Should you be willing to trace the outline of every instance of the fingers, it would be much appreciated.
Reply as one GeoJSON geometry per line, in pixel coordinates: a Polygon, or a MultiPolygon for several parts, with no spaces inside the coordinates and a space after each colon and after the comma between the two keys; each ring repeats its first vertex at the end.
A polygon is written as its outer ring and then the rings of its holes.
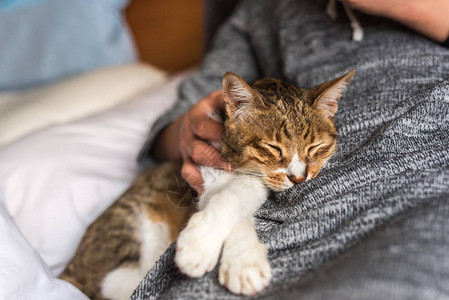
{"type": "Polygon", "coordinates": [[[201,195],[204,191],[203,187],[204,183],[200,172],[190,158],[185,158],[182,166],[181,173],[182,178],[187,181],[190,186],[195,189],[198,194],[201,195]]]}
{"type": "Polygon", "coordinates": [[[214,113],[223,109],[224,105],[221,91],[216,91],[204,98],[193,107],[189,113],[190,117],[191,126],[191,130],[199,137],[205,140],[221,141],[221,137],[223,133],[223,125],[220,123],[214,121],[208,116],[214,113]]]}
{"type": "Polygon", "coordinates": [[[225,106],[222,93],[221,90],[216,90],[204,98],[199,102],[197,103],[203,106],[210,111],[207,112],[217,111],[215,110],[223,109],[225,106]]]}
{"type": "Polygon", "coordinates": [[[230,163],[224,161],[219,151],[208,144],[200,140],[195,140],[192,144],[191,151],[190,155],[192,160],[197,164],[225,170],[230,172],[231,168],[230,163]]]}
{"type": "Polygon", "coordinates": [[[209,114],[215,112],[219,110],[223,110],[225,106],[223,98],[222,93],[219,89],[199,101],[193,108],[193,109],[197,108],[199,113],[202,114],[209,114]]]}
{"type": "Polygon", "coordinates": [[[219,151],[211,146],[207,141],[216,142],[221,142],[224,129],[223,124],[214,121],[210,119],[209,115],[225,108],[221,91],[215,91],[203,99],[195,105],[188,111],[183,119],[180,128],[180,151],[184,160],[181,172],[182,176],[189,184],[193,188],[201,195],[203,191],[203,182],[201,174],[196,165],[203,165],[222,169],[228,171],[232,170],[231,164],[224,162],[219,151]]]}
{"type": "Polygon", "coordinates": [[[217,109],[224,109],[225,106],[223,98],[222,91],[220,90],[218,90],[212,93],[207,97],[210,102],[211,106],[212,106],[217,109]]]}
{"type": "Polygon", "coordinates": [[[224,132],[224,128],[222,124],[214,121],[205,115],[199,115],[201,116],[194,117],[191,121],[191,126],[193,133],[202,139],[206,140],[217,141],[221,141],[223,132],[224,132]]]}

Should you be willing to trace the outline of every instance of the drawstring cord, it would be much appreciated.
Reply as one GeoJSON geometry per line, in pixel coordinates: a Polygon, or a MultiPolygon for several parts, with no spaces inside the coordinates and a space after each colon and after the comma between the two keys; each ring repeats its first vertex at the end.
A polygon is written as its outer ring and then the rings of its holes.
{"type": "MultiPolygon", "coordinates": [[[[343,3],[343,6],[346,14],[350,21],[350,25],[353,30],[353,35],[352,37],[353,41],[359,42],[363,40],[364,34],[363,28],[360,23],[358,19],[355,16],[352,11],[348,6],[343,3]]],[[[333,20],[335,20],[336,19],[338,15],[336,5],[336,0],[329,0],[326,8],[326,12],[329,17],[333,20]]]]}

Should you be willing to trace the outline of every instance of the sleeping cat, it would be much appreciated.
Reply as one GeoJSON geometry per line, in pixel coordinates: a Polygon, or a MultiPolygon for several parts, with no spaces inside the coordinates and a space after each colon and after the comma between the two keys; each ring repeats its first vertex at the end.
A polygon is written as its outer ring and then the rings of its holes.
{"type": "Polygon", "coordinates": [[[310,90],[303,89],[275,79],[262,79],[250,86],[234,73],[226,73],[223,79],[223,95],[225,104],[223,145],[221,150],[224,157],[235,166],[235,171],[229,172],[204,166],[200,167],[204,182],[204,192],[199,198],[196,213],[194,208],[190,190],[179,177],[180,167],[175,163],[164,163],[142,174],[131,187],[89,227],[74,256],[61,276],[79,288],[92,299],[127,299],[169,244],[177,239],[175,262],[182,272],[192,277],[200,277],[215,267],[221,254],[221,261],[219,269],[219,282],[236,294],[253,295],[266,287],[272,277],[265,246],[259,242],[254,226],[253,216],[257,209],[266,201],[269,190],[283,191],[295,185],[315,177],[335,151],[337,134],[333,119],[338,107],[338,102],[344,89],[353,77],[354,70],[310,90]]]}

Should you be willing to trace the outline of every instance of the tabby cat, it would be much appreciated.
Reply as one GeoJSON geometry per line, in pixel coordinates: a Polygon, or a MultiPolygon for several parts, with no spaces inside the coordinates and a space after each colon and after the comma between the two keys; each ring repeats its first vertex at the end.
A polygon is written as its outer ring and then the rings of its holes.
{"type": "Polygon", "coordinates": [[[222,252],[218,281],[233,293],[251,295],[260,291],[270,283],[271,271],[265,246],[260,243],[254,228],[253,214],[266,200],[269,190],[283,191],[297,184],[315,177],[335,151],[337,134],[333,119],[343,90],[353,77],[353,70],[343,76],[322,84],[310,90],[299,88],[277,79],[262,79],[250,86],[234,73],[226,73],[223,79],[223,96],[225,103],[223,144],[221,149],[223,156],[235,166],[235,171],[229,172],[204,166],[200,167],[204,182],[204,193],[200,196],[196,211],[188,188],[178,176],[181,167],[175,163],[164,163],[140,176],[130,188],[89,227],[74,256],[61,276],[79,288],[92,299],[128,299],[141,280],[170,243],[177,239],[175,263],[182,272],[192,277],[200,277],[215,267],[222,252]]]}

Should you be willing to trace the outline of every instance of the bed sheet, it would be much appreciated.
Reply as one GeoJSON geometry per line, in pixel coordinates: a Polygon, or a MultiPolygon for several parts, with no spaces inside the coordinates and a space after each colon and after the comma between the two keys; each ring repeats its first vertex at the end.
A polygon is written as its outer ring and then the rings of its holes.
{"type": "MultiPolygon", "coordinates": [[[[177,98],[177,85],[193,71],[189,71],[177,75],[169,79],[166,84],[154,91],[141,96],[98,115],[66,124],[54,126],[40,131],[0,148],[0,193],[4,196],[0,208],[2,221],[11,225],[12,230],[7,238],[2,241],[1,251],[8,251],[12,260],[2,259],[2,267],[0,273],[0,286],[7,285],[14,280],[18,287],[31,286],[15,269],[22,267],[27,273],[40,270],[34,279],[37,283],[41,278],[40,273],[44,272],[47,277],[58,276],[74,252],[87,226],[126,189],[138,173],[136,157],[155,119],[171,107],[177,98]],[[20,232],[7,220],[9,215],[20,232]],[[37,252],[33,254],[24,237],[37,252]],[[22,239],[21,244],[14,246],[16,241],[22,239]]],[[[0,300],[4,296],[0,291],[0,300]]]]}
{"type": "Polygon", "coordinates": [[[66,282],[53,277],[50,271],[37,252],[31,246],[26,239],[21,233],[8,213],[3,202],[3,196],[0,192],[0,235],[2,239],[0,250],[0,299],[9,300],[29,299],[44,300],[87,300],[89,299],[73,286],[66,282]]]}

